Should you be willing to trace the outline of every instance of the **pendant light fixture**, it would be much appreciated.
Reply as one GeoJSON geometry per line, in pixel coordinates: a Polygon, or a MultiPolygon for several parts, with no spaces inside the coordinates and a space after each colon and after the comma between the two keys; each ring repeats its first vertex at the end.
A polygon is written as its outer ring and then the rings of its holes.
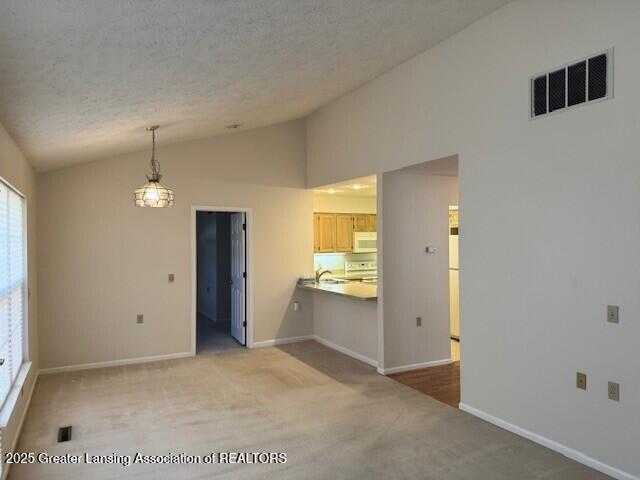
{"type": "Polygon", "coordinates": [[[152,133],[152,156],[150,161],[151,171],[151,175],[147,175],[148,183],[134,191],[134,201],[136,206],[141,207],[169,207],[174,205],[174,192],[160,184],[160,180],[162,176],[160,173],[160,163],[155,157],[155,131],[160,127],[156,125],[146,129],[152,133]]]}

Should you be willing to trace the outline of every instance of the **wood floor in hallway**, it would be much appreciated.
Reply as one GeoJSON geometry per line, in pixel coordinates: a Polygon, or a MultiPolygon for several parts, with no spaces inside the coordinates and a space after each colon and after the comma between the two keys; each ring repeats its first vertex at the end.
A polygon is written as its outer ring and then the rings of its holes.
{"type": "Polygon", "coordinates": [[[160,362],[45,375],[40,375],[19,443],[19,451],[63,455],[151,455],[184,454],[205,456],[212,452],[285,452],[286,464],[167,464],[99,465],[82,463],[57,465],[39,463],[12,465],[10,480],[132,479],[136,480],[191,479],[385,479],[457,480],[480,479],[505,480],[541,479],[552,480],[602,479],[607,477],[565,457],[447,405],[387,377],[377,374],[373,368],[312,341],[260,349],[240,349],[160,362]],[[58,427],[73,425],[73,440],[63,443],[55,442],[58,427]]]}
{"type": "Polygon", "coordinates": [[[422,369],[388,375],[389,377],[451,406],[458,408],[460,401],[460,362],[456,361],[449,364],[436,366],[422,369]]]}

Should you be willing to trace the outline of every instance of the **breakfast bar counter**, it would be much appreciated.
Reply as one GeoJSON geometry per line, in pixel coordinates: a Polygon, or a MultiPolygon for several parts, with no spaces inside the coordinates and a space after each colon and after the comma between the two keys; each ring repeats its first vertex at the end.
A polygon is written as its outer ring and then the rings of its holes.
{"type": "Polygon", "coordinates": [[[360,300],[373,301],[377,301],[377,285],[375,284],[352,281],[351,282],[339,283],[322,282],[318,283],[298,284],[298,288],[314,291],[355,298],[360,300]]]}

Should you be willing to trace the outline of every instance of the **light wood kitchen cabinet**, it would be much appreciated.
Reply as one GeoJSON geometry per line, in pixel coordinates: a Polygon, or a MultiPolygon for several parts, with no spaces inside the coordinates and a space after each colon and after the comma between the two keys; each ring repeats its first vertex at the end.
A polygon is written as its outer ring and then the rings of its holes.
{"type": "Polygon", "coordinates": [[[353,216],[354,220],[354,232],[375,232],[377,229],[377,218],[375,214],[356,214],[353,216]]]}
{"type": "Polygon", "coordinates": [[[357,214],[353,216],[354,221],[353,223],[355,232],[364,232],[368,231],[369,219],[369,215],[363,214],[357,214]]]}
{"type": "Polygon", "coordinates": [[[377,225],[377,218],[375,214],[324,213],[314,213],[314,252],[321,253],[339,252],[341,253],[353,251],[353,232],[375,232],[377,225]]]}
{"type": "Polygon", "coordinates": [[[353,249],[353,241],[354,223],[353,216],[349,214],[336,214],[336,252],[351,252],[353,249]]]}
{"type": "Polygon", "coordinates": [[[314,243],[314,252],[319,252],[320,240],[320,236],[319,219],[318,214],[314,213],[313,217],[313,221],[314,243]]]}
{"type": "Polygon", "coordinates": [[[316,252],[332,252],[336,251],[336,214],[319,213],[314,215],[314,237],[316,241],[316,252]]]}
{"type": "Polygon", "coordinates": [[[368,225],[367,223],[368,230],[366,231],[372,232],[376,232],[377,230],[377,215],[373,214],[367,216],[368,218],[368,225]]]}

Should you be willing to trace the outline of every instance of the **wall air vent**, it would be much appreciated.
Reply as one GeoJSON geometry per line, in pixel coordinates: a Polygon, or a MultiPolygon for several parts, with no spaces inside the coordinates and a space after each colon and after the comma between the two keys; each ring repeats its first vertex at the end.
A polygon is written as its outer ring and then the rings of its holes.
{"type": "Polygon", "coordinates": [[[530,118],[534,118],[595,102],[613,98],[613,48],[583,59],[572,62],[548,72],[533,76],[530,80],[530,118]]]}

